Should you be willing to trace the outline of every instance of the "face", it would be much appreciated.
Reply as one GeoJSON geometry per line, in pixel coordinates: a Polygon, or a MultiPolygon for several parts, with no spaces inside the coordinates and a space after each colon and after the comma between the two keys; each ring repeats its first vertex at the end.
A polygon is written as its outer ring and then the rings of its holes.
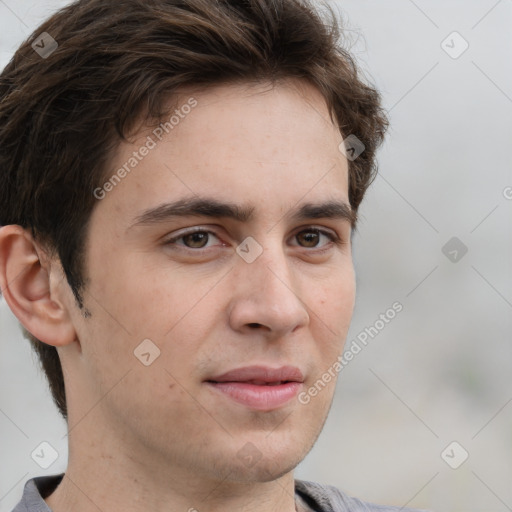
{"type": "Polygon", "coordinates": [[[197,94],[184,95],[168,128],[142,130],[134,144],[122,143],[112,163],[112,175],[126,164],[122,178],[104,187],[91,218],[87,241],[87,288],[84,295],[87,319],[68,302],[79,343],[60,351],[71,382],[68,395],[70,432],[100,432],[125,457],[169,471],[187,471],[203,478],[243,481],[267,481],[289,472],[306,456],[320,432],[333,399],[334,378],[305,405],[298,397],[320,379],[342,351],[354,305],[355,283],[351,252],[347,162],[338,148],[342,139],[319,92],[306,84],[291,82],[271,86],[222,85],[197,94]],[[230,371],[257,366],[234,375],[220,377],[230,371]]]}

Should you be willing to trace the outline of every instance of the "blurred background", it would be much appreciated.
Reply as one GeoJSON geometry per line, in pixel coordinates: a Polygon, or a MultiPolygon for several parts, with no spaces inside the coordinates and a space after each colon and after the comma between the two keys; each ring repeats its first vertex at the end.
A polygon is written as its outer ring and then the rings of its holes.
{"type": "MultiPolygon", "coordinates": [[[[314,449],[296,470],[296,478],[331,484],[368,501],[442,511],[499,512],[512,511],[512,245],[512,0],[347,0],[330,3],[344,19],[347,46],[352,50],[368,77],[380,90],[392,124],[385,144],[379,153],[380,172],[362,205],[360,225],[353,241],[359,295],[346,348],[373,325],[367,344],[342,371],[330,416],[314,449]],[[404,309],[382,327],[379,318],[398,300],[404,309]]],[[[20,499],[25,481],[37,475],[62,473],[67,466],[66,427],[52,402],[45,379],[10,310],[0,298],[0,512],[9,512],[20,499]],[[34,462],[30,453],[45,440],[60,453],[55,463],[45,471],[34,462]]],[[[68,1],[0,0],[0,68],[4,67],[19,44],[52,12],[68,1]]]]}

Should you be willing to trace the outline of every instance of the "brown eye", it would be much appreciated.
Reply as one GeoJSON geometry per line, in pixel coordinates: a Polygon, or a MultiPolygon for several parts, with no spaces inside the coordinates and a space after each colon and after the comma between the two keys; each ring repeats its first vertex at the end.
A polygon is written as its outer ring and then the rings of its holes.
{"type": "Polygon", "coordinates": [[[191,233],[183,236],[182,238],[185,245],[190,248],[203,248],[208,243],[209,233],[205,232],[194,232],[196,233],[191,233]]]}
{"type": "Polygon", "coordinates": [[[300,233],[297,235],[297,239],[302,241],[303,242],[303,246],[308,247],[316,247],[319,241],[319,234],[318,230],[310,230],[308,231],[304,231],[300,233]]]}
{"type": "Polygon", "coordinates": [[[219,240],[216,234],[211,231],[203,229],[196,229],[198,230],[186,232],[167,240],[164,244],[167,246],[185,250],[189,249],[198,251],[201,249],[207,249],[213,246],[212,242],[216,239],[219,240]]]}
{"type": "Polygon", "coordinates": [[[321,247],[329,245],[328,243],[320,244],[322,236],[327,238],[329,241],[337,243],[337,236],[327,231],[322,230],[318,229],[310,228],[311,229],[304,230],[296,235],[296,238],[299,242],[302,247],[311,248],[321,247]]]}

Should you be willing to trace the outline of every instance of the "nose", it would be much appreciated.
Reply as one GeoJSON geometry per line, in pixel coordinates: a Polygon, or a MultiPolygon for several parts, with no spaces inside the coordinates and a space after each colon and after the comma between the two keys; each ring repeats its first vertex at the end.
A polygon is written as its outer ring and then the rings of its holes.
{"type": "Polygon", "coordinates": [[[285,254],[282,247],[270,248],[266,247],[257,259],[250,264],[241,258],[237,262],[231,277],[232,294],[228,310],[230,326],[238,332],[248,333],[258,330],[273,338],[281,338],[309,324],[310,319],[307,307],[302,296],[301,282],[296,271],[291,270],[285,254]]]}

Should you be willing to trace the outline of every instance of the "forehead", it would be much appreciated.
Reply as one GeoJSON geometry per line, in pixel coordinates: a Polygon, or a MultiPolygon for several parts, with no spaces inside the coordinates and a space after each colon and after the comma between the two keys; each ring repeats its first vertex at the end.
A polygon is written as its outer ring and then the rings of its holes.
{"type": "Polygon", "coordinates": [[[98,209],[114,208],[126,218],[133,220],[140,211],[186,196],[207,194],[227,202],[241,202],[254,205],[256,210],[263,209],[270,214],[274,207],[286,210],[304,198],[308,201],[324,200],[327,196],[348,201],[348,162],[339,150],[342,138],[338,128],[331,120],[325,100],[315,88],[304,82],[290,81],[276,84],[224,85],[197,92],[183,92],[174,101],[168,116],[158,125],[141,130],[133,142],[121,144],[110,167],[112,185],[98,209]]]}

